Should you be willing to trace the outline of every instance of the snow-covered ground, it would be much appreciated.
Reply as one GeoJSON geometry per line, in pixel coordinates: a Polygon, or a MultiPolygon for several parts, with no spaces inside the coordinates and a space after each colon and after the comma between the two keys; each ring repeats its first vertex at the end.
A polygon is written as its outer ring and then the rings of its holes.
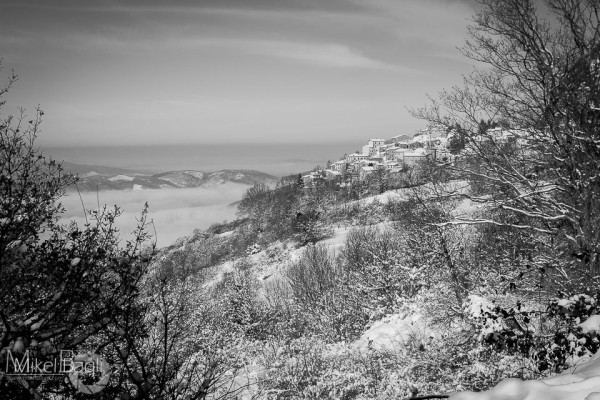
{"type": "Polygon", "coordinates": [[[134,179],[134,178],[127,175],[117,175],[107,179],[110,181],[133,181],[134,179]]]}
{"type": "MultiPolygon", "coordinates": [[[[600,400],[600,352],[592,358],[585,360],[561,375],[541,380],[524,381],[519,379],[506,379],[490,390],[482,392],[457,392],[450,395],[450,400],[600,400]]],[[[375,322],[355,341],[348,343],[341,342],[327,345],[324,354],[331,357],[353,354],[365,354],[373,351],[401,353],[407,348],[407,343],[437,337],[434,325],[430,323],[425,312],[414,306],[375,322]]],[[[285,279],[284,275],[289,264],[299,259],[306,248],[291,240],[273,243],[267,247],[250,246],[246,260],[252,264],[252,270],[259,282],[265,287],[274,282],[285,279]]],[[[353,227],[333,226],[331,235],[319,243],[335,253],[342,248],[353,227]]],[[[264,368],[253,364],[244,375],[236,379],[236,385],[249,387],[240,394],[242,398],[252,398],[251,391],[256,388],[252,382],[260,378],[265,372],[264,368]]],[[[359,201],[364,205],[376,202],[384,203],[405,198],[407,189],[387,192],[381,195],[368,197],[359,201]]],[[[211,276],[206,284],[211,285],[221,280],[225,273],[234,271],[236,262],[228,261],[211,268],[211,276]]],[[[600,331],[600,316],[596,314],[580,325],[584,332],[600,331]]],[[[475,206],[468,199],[457,203],[457,215],[469,214],[475,206]]],[[[483,308],[483,298],[471,296],[471,308],[479,310],[483,308]]],[[[380,230],[389,229],[391,222],[386,222],[371,226],[380,230]]],[[[219,235],[225,237],[233,233],[226,232],[219,235]]]]}
{"type": "MultiPolygon", "coordinates": [[[[480,392],[459,392],[450,395],[449,400],[600,400],[600,352],[592,357],[578,364],[562,374],[539,381],[532,380],[526,381],[514,378],[504,380],[491,390],[480,392]]],[[[412,310],[412,313],[395,314],[387,317],[375,323],[356,341],[350,346],[354,349],[364,351],[371,349],[386,351],[401,351],[404,344],[409,340],[419,340],[436,333],[428,328],[427,320],[419,310],[412,310]]],[[[600,331],[600,315],[594,315],[580,325],[586,332],[595,331],[600,331]]]]}
{"type": "Polygon", "coordinates": [[[402,352],[407,342],[411,340],[419,340],[430,334],[426,321],[422,314],[418,313],[408,314],[396,314],[386,317],[381,320],[376,322],[366,331],[362,335],[357,341],[352,344],[354,348],[363,350],[372,349],[383,351],[389,351],[402,352]]]}
{"type": "MultiPolygon", "coordinates": [[[[452,394],[449,400],[600,400],[600,351],[586,361],[580,363],[559,375],[538,381],[524,381],[513,378],[504,380],[492,389],[484,392],[463,392],[452,394]]],[[[587,332],[594,331],[600,331],[600,315],[594,315],[579,326],[587,332]]]]}

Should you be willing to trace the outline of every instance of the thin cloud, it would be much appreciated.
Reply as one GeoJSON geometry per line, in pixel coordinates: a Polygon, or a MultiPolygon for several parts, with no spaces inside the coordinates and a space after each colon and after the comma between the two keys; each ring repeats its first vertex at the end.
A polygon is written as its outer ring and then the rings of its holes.
{"type": "Polygon", "coordinates": [[[146,0],[142,3],[136,0],[129,0],[111,1],[102,3],[94,2],[87,3],[76,0],[54,0],[50,2],[43,0],[22,0],[18,1],[8,1],[0,6],[6,8],[42,9],[47,10],[73,10],[93,12],[181,12],[198,11],[210,9],[231,10],[249,10],[295,12],[309,11],[352,12],[362,12],[366,9],[360,4],[346,0],[260,0],[175,0],[167,2],[156,0],[146,0]]]}
{"type": "Polygon", "coordinates": [[[386,62],[369,57],[359,50],[339,43],[317,43],[252,39],[234,39],[190,37],[175,36],[171,37],[161,36],[157,34],[150,37],[139,38],[135,41],[124,42],[116,37],[112,37],[96,35],[81,35],[76,38],[70,38],[74,42],[78,42],[80,46],[91,45],[114,50],[120,48],[124,51],[133,47],[151,49],[158,47],[179,48],[185,48],[193,50],[211,49],[220,53],[226,51],[239,54],[264,56],[323,67],[336,68],[389,70],[387,71],[408,70],[408,68],[386,62]]]}
{"type": "Polygon", "coordinates": [[[185,0],[162,1],[104,0],[95,3],[72,0],[4,0],[0,6],[0,46],[5,68],[14,68],[22,78],[13,95],[15,105],[41,104],[48,111],[41,140],[47,145],[194,143],[209,142],[333,141],[337,138],[360,138],[366,128],[376,124],[380,132],[417,129],[422,123],[397,110],[424,103],[426,92],[434,92],[470,70],[470,63],[451,55],[463,42],[466,20],[473,12],[464,0],[185,0]]]}
{"type": "Polygon", "coordinates": [[[245,47],[245,51],[252,53],[285,59],[298,61],[309,64],[320,66],[338,68],[378,69],[393,70],[397,67],[381,61],[370,58],[361,53],[341,44],[313,44],[267,41],[256,41],[250,43],[245,47]]]}
{"type": "Polygon", "coordinates": [[[307,43],[287,41],[240,39],[198,39],[192,38],[180,40],[172,44],[181,46],[212,48],[256,55],[265,56],[300,62],[311,65],[336,68],[345,68],[391,70],[397,70],[402,67],[372,58],[357,50],[345,45],[336,43],[307,43]]]}

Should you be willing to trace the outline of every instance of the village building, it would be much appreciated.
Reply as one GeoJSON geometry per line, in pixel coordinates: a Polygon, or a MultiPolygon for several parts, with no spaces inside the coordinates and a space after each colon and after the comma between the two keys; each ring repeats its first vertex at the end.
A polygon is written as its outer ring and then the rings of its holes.
{"type": "Polygon", "coordinates": [[[356,153],[352,153],[354,154],[347,155],[345,160],[347,161],[345,162],[351,163],[362,160],[366,160],[368,157],[368,155],[356,153]]]}
{"type": "Polygon", "coordinates": [[[395,161],[395,151],[399,149],[397,146],[389,146],[385,151],[384,161],[395,161]]]}
{"type": "Polygon", "coordinates": [[[399,163],[394,161],[395,162],[388,162],[384,163],[384,168],[387,170],[391,170],[395,168],[398,168],[400,164],[399,163]]]}
{"type": "Polygon", "coordinates": [[[355,161],[349,165],[349,171],[354,173],[358,173],[360,170],[361,166],[362,166],[360,161],[355,161]]]}
{"type": "Polygon", "coordinates": [[[395,146],[398,148],[403,149],[409,149],[414,148],[414,143],[411,141],[398,141],[400,142],[396,142],[395,146]]]}
{"type": "Polygon", "coordinates": [[[326,179],[333,179],[337,177],[341,177],[342,175],[342,173],[338,171],[328,169],[324,171],[326,176],[326,179]]]}
{"type": "MultiPolygon", "coordinates": [[[[329,168],[333,171],[346,172],[364,175],[380,169],[392,172],[399,172],[406,166],[410,167],[428,159],[439,160],[443,162],[451,162],[455,158],[447,149],[448,141],[446,128],[442,126],[431,125],[424,129],[417,131],[416,135],[411,136],[404,134],[397,135],[389,139],[371,139],[362,147],[362,153],[355,153],[345,156],[345,159],[332,164],[329,168]]],[[[495,132],[496,137],[510,138],[510,134],[504,133],[500,136],[495,132]]]]}
{"type": "Polygon", "coordinates": [[[377,156],[379,156],[382,151],[386,143],[386,140],[382,139],[370,139],[366,145],[362,147],[362,153],[370,157],[377,156]]]}
{"type": "Polygon", "coordinates": [[[340,172],[345,172],[348,168],[348,164],[345,160],[341,160],[333,163],[330,167],[331,169],[340,172]]]}
{"type": "Polygon", "coordinates": [[[368,146],[371,147],[378,147],[384,145],[386,141],[384,140],[386,139],[370,139],[368,143],[368,146]]]}
{"type": "Polygon", "coordinates": [[[394,151],[394,160],[396,161],[403,162],[404,154],[411,151],[409,148],[401,148],[394,151]]]}
{"type": "Polygon", "coordinates": [[[429,157],[433,156],[430,152],[429,154],[426,148],[421,148],[413,151],[404,153],[403,156],[403,161],[404,165],[411,167],[417,165],[417,163],[424,161],[429,157]]]}
{"type": "Polygon", "coordinates": [[[372,157],[367,160],[368,165],[369,164],[378,163],[382,163],[384,161],[384,157],[372,157]]]}
{"type": "Polygon", "coordinates": [[[372,166],[362,166],[360,170],[360,177],[361,179],[375,172],[376,170],[376,168],[372,166]]]}
{"type": "Polygon", "coordinates": [[[370,158],[379,157],[381,153],[381,149],[378,147],[369,147],[368,156],[370,158]]]}
{"type": "Polygon", "coordinates": [[[492,142],[498,144],[504,144],[513,141],[515,141],[520,144],[523,145],[527,144],[527,137],[528,135],[526,131],[518,129],[505,129],[501,127],[489,128],[484,134],[477,135],[472,137],[472,140],[477,143],[492,142]]]}
{"type": "Polygon", "coordinates": [[[313,178],[314,177],[310,174],[309,174],[301,177],[303,185],[306,186],[312,184],[313,178]]]}
{"type": "Polygon", "coordinates": [[[318,170],[320,171],[313,171],[308,174],[301,177],[303,184],[307,187],[314,185],[316,181],[317,181],[324,178],[324,171],[318,170]]]}

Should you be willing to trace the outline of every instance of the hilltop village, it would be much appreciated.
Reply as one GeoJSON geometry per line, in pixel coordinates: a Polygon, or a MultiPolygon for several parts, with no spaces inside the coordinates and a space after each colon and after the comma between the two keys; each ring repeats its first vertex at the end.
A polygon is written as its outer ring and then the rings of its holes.
{"type": "MultiPolygon", "coordinates": [[[[361,179],[377,171],[384,171],[390,173],[397,173],[412,167],[427,160],[432,160],[442,163],[453,163],[464,149],[451,149],[451,141],[457,134],[455,130],[448,131],[445,127],[437,126],[431,126],[415,133],[412,137],[405,134],[398,135],[388,139],[373,138],[369,140],[367,144],[362,147],[362,152],[346,154],[336,162],[331,163],[324,169],[319,168],[301,177],[305,185],[320,179],[333,179],[349,174],[361,179]]],[[[486,141],[491,141],[497,144],[506,143],[512,139],[523,145],[526,136],[523,131],[516,129],[505,129],[501,127],[494,127],[486,130],[483,134],[471,138],[474,143],[482,143],[486,141]]]]}
{"type": "Polygon", "coordinates": [[[362,178],[376,171],[387,171],[391,173],[399,172],[406,167],[410,167],[427,159],[450,161],[453,157],[448,148],[448,136],[445,129],[437,127],[431,127],[419,131],[411,137],[403,134],[387,139],[374,138],[369,140],[360,153],[345,154],[341,159],[328,165],[326,169],[313,171],[302,177],[304,184],[312,182],[317,179],[332,179],[348,174],[357,175],[362,178]]]}

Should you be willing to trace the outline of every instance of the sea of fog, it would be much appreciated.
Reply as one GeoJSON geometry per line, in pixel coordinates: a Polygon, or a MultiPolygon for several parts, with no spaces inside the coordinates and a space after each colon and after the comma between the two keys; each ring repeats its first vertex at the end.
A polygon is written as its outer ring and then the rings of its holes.
{"type": "MultiPolygon", "coordinates": [[[[278,176],[307,171],[318,165],[324,166],[328,160],[335,161],[346,153],[354,152],[360,148],[360,143],[334,144],[272,145],[237,145],[98,147],[42,148],[44,153],[59,161],[132,169],[141,172],[156,173],[176,170],[191,169],[203,171],[215,171],[223,169],[252,169],[278,176]]],[[[159,189],[138,191],[128,190],[106,190],[97,192],[82,192],[81,196],[75,192],[69,193],[60,200],[66,209],[60,221],[64,223],[74,220],[81,225],[85,223],[84,209],[94,209],[98,207],[118,205],[124,212],[116,222],[123,239],[130,237],[145,202],[149,203],[149,216],[154,222],[158,247],[167,246],[180,237],[191,235],[195,229],[205,229],[214,223],[234,220],[236,215],[236,206],[231,204],[241,199],[248,186],[230,183],[211,188],[177,189],[159,189]]]]}
{"type": "Polygon", "coordinates": [[[66,223],[74,219],[81,227],[86,221],[84,209],[92,210],[105,205],[111,208],[115,205],[119,206],[123,213],[117,220],[116,226],[120,231],[120,235],[123,240],[131,238],[131,234],[135,229],[145,202],[149,204],[149,216],[153,221],[154,227],[150,232],[156,231],[155,239],[159,247],[164,247],[172,243],[179,237],[191,235],[195,229],[205,229],[214,223],[234,220],[237,208],[232,203],[240,199],[249,186],[232,183],[228,183],[215,188],[163,189],[155,189],[139,191],[129,190],[108,190],[96,192],[70,192],[60,200],[66,211],[59,222],[66,223]]]}

